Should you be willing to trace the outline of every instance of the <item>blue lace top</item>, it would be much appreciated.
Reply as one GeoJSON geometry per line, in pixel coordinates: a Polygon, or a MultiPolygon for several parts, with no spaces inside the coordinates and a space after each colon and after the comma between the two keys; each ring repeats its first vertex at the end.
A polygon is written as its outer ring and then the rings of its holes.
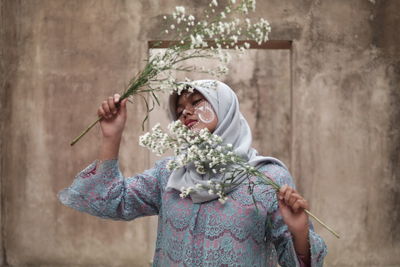
{"type": "MultiPolygon", "coordinates": [[[[228,195],[228,199],[224,205],[217,200],[199,204],[195,204],[188,198],[183,199],[179,197],[180,192],[173,190],[165,190],[170,172],[165,166],[169,159],[164,159],[157,162],[154,167],[141,174],[128,178],[123,177],[119,168],[118,160],[108,160],[97,166],[97,161],[91,164],[77,175],[71,186],[59,192],[58,197],[63,204],[79,211],[85,212],[102,218],[117,220],[132,220],[141,216],[158,215],[158,231],[153,266],[242,266],[246,267],[255,266],[276,266],[278,262],[283,267],[291,267],[303,265],[296,254],[291,235],[279,212],[275,194],[268,185],[259,185],[254,188],[253,195],[258,207],[257,211],[247,185],[240,185],[228,195]]],[[[322,266],[324,257],[327,252],[325,243],[313,230],[311,223],[309,237],[311,252],[311,266],[322,266]]],[[[294,187],[293,181],[288,171],[279,165],[269,164],[261,169],[280,185],[287,184],[294,187]]],[[[252,181],[257,182],[255,176],[252,181]]]]}

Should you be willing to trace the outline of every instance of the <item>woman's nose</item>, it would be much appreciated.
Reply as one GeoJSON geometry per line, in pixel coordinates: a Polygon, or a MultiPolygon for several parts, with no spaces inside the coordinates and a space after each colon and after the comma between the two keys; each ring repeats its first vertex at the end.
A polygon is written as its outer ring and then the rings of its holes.
{"type": "Polygon", "coordinates": [[[191,106],[186,106],[182,113],[184,115],[190,115],[188,114],[192,115],[193,113],[193,107],[191,106]]]}

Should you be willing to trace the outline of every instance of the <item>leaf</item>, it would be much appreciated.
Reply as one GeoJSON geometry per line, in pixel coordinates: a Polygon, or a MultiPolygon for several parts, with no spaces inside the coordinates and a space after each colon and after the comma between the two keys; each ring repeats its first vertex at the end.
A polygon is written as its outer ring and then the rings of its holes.
{"type": "Polygon", "coordinates": [[[151,91],[151,93],[156,101],[158,105],[159,107],[160,105],[160,103],[158,98],[155,94],[154,91],[151,91]]]}
{"type": "Polygon", "coordinates": [[[259,214],[259,210],[254,196],[255,195],[251,194],[253,202],[255,206],[257,214],[259,214]]]}

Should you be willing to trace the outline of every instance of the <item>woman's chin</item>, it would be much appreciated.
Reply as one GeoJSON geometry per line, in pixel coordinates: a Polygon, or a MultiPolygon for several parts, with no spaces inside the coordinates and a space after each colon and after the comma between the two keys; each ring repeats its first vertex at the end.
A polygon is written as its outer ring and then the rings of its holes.
{"type": "Polygon", "coordinates": [[[201,129],[206,128],[205,126],[200,123],[197,123],[191,127],[189,127],[190,130],[195,132],[199,132],[201,129]]]}

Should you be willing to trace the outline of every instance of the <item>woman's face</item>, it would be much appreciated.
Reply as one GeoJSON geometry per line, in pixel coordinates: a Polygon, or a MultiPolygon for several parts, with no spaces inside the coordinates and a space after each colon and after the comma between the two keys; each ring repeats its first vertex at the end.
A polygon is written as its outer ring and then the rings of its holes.
{"type": "Polygon", "coordinates": [[[178,98],[176,110],[177,118],[185,125],[190,129],[196,131],[206,128],[212,133],[216,128],[218,121],[218,119],[211,105],[201,93],[195,90],[192,93],[188,91],[184,91],[178,98]]]}

